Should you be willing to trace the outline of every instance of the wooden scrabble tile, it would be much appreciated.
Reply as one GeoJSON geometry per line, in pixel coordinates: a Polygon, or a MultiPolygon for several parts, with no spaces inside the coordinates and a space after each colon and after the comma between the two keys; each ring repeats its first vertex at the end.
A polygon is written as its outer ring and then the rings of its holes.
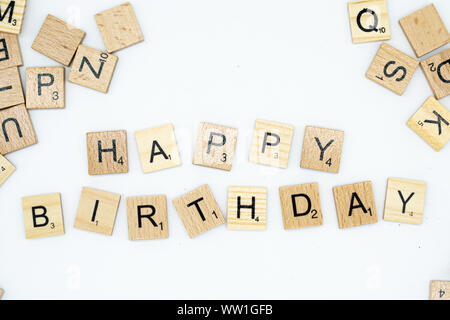
{"type": "Polygon", "coordinates": [[[323,220],[319,194],[318,183],[307,184],[281,187],[279,189],[282,211],[284,227],[285,230],[292,229],[296,229],[306,227],[323,225],[323,220]]]}
{"type": "Polygon", "coordinates": [[[37,143],[36,135],[29,115],[24,104],[2,110],[0,110],[0,154],[4,155],[9,153],[29,146],[37,143]]]}
{"type": "Polygon", "coordinates": [[[417,57],[421,57],[430,52],[446,44],[450,41],[450,36],[443,22],[434,5],[431,4],[399,20],[400,25],[415,53],[417,57]]]}
{"type": "Polygon", "coordinates": [[[430,96],[416,113],[411,117],[407,123],[407,126],[411,128],[415,132],[436,151],[440,151],[450,139],[450,112],[434,98],[430,96]]]}
{"type": "Polygon", "coordinates": [[[450,281],[431,281],[430,288],[430,300],[450,300],[450,281]]]}
{"type": "Polygon", "coordinates": [[[74,226],[75,228],[106,235],[112,235],[118,208],[121,196],[118,194],[102,191],[86,187],[83,187],[74,226]]]}
{"type": "Polygon", "coordinates": [[[386,0],[368,0],[366,1],[356,1],[348,3],[348,7],[352,39],[353,43],[359,43],[375,41],[389,40],[391,36],[386,0]]]}
{"type": "Polygon", "coordinates": [[[8,0],[0,0],[0,31],[15,34],[20,34],[26,6],[26,0],[14,0],[16,1],[8,0]]]}
{"type": "Polygon", "coordinates": [[[204,185],[172,201],[190,237],[193,238],[211,229],[224,223],[224,218],[212,193],[208,185],[204,185]]]}
{"type": "Polygon", "coordinates": [[[162,195],[157,196],[149,196],[133,197],[127,198],[128,236],[129,234],[129,240],[134,240],[155,239],[168,238],[168,228],[166,196],[162,195]]]}
{"type": "Polygon", "coordinates": [[[378,222],[374,197],[371,182],[363,182],[342,186],[334,187],[333,189],[335,202],[339,223],[339,228],[346,228],[370,224],[378,222]]]}
{"type": "Polygon", "coordinates": [[[417,181],[394,178],[388,178],[384,214],[384,220],[391,221],[415,224],[422,224],[426,187],[426,183],[421,181],[417,181]]]}
{"type": "Polygon", "coordinates": [[[26,100],[27,102],[26,107],[29,109],[40,109],[61,108],[65,107],[65,67],[32,67],[26,69],[26,100]]]}
{"type": "Polygon", "coordinates": [[[118,131],[92,132],[86,134],[87,142],[88,164],[88,170],[90,175],[95,175],[119,173],[128,173],[127,133],[125,130],[120,130],[118,131]]]}
{"type": "Polygon", "coordinates": [[[49,14],[43,24],[37,36],[32,45],[33,49],[50,58],[66,66],[69,66],[76,52],[78,47],[85,36],[85,32],[68,24],[65,22],[49,14]]]}
{"type": "Polygon", "coordinates": [[[116,56],[94,49],[81,45],[80,45],[75,56],[72,66],[69,73],[68,81],[99,91],[103,93],[107,93],[111,82],[118,59],[116,56]]]}
{"type": "Polygon", "coordinates": [[[19,70],[17,67],[12,67],[6,69],[0,70],[0,109],[2,109],[21,104],[25,103],[19,70]]]}
{"type": "Polygon", "coordinates": [[[232,163],[236,145],[238,133],[238,129],[202,122],[199,128],[194,153],[193,164],[230,171],[232,167],[232,163]]]}
{"type": "Polygon", "coordinates": [[[440,99],[450,95],[450,49],[449,49],[434,56],[422,61],[420,65],[427,79],[436,99],[440,99]]]}
{"type": "Polygon", "coordinates": [[[23,64],[22,57],[19,44],[17,35],[0,32],[0,69],[6,69],[6,68],[22,66],[23,64]]]}
{"type": "Polygon", "coordinates": [[[144,38],[134,12],[131,4],[128,2],[102,12],[95,15],[95,19],[108,52],[111,53],[130,46],[137,43],[142,42],[144,38]]]}
{"type": "Polygon", "coordinates": [[[0,300],[1,300],[4,294],[4,290],[2,289],[0,289],[0,300]]]}
{"type": "Polygon", "coordinates": [[[366,74],[366,77],[400,95],[403,94],[420,62],[405,54],[391,46],[385,43],[382,43],[369,69],[366,74]]]}
{"type": "Polygon", "coordinates": [[[307,126],[305,130],[300,168],[311,169],[335,173],[339,172],[341,156],[344,138],[344,131],[307,126]]]}
{"type": "Polygon", "coordinates": [[[16,169],[6,158],[1,155],[0,156],[0,186],[11,176],[16,169]]]}
{"type": "Polygon", "coordinates": [[[64,234],[64,226],[60,193],[54,193],[52,194],[48,194],[25,197],[22,198],[22,203],[24,218],[26,238],[30,239],[34,238],[61,235],[64,234]]]}
{"type": "Polygon", "coordinates": [[[287,168],[289,156],[294,129],[294,126],[261,120],[256,120],[249,161],[255,163],[282,168],[287,168]]]}
{"type": "Polygon", "coordinates": [[[181,162],[175,136],[174,128],[172,124],[168,124],[161,126],[147,129],[135,132],[135,136],[142,167],[144,173],[148,173],[174,167],[181,165],[181,162]]]}
{"type": "Polygon", "coordinates": [[[227,228],[234,230],[266,230],[267,192],[267,188],[263,187],[229,187],[228,192],[227,228]]]}

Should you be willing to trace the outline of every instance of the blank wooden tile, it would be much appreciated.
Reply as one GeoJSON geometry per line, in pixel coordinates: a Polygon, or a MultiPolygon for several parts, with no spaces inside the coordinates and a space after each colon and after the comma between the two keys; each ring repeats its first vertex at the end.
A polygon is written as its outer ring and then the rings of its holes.
{"type": "Polygon", "coordinates": [[[193,164],[230,171],[232,167],[232,163],[234,155],[238,133],[238,129],[229,127],[201,122],[199,128],[194,153],[193,164]]]}
{"type": "Polygon", "coordinates": [[[26,107],[29,109],[40,109],[63,108],[65,107],[65,67],[31,67],[26,69],[26,107]]]}
{"type": "Polygon", "coordinates": [[[4,184],[7,179],[11,176],[16,169],[6,158],[1,155],[0,156],[0,186],[4,184]]]}
{"type": "Polygon", "coordinates": [[[15,34],[20,34],[21,32],[24,15],[26,7],[26,0],[0,0],[0,31],[15,34]]]}
{"type": "Polygon", "coordinates": [[[449,49],[434,56],[422,61],[420,65],[426,77],[436,99],[440,99],[450,95],[450,49],[449,49]]]}
{"type": "Polygon", "coordinates": [[[2,109],[21,104],[25,103],[19,70],[17,67],[11,67],[11,68],[0,70],[0,109],[2,109]]]}
{"type": "Polygon", "coordinates": [[[333,188],[336,209],[339,222],[339,228],[346,228],[376,223],[378,222],[374,196],[371,182],[363,182],[342,186],[338,186],[333,188]]]}
{"type": "Polygon", "coordinates": [[[228,187],[228,200],[227,223],[227,228],[233,230],[266,230],[267,192],[267,187],[235,187],[228,187]]]}
{"type": "Polygon", "coordinates": [[[89,175],[111,174],[118,173],[128,173],[127,133],[125,130],[119,130],[117,131],[91,132],[86,134],[87,142],[88,164],[89,175]]]}
{"type": "Polygon", "coordinates": [[[384,220],[398,222],[416,224],[422,224],[426,189],[426,182],[410,180],[394,178],[388,178],[384,214],[384,220]]]}
{"type": "Polygon", "coordinates": [[[86,187],[83,187],[74,225],[75,228],[88,231],[111,236],[112,234],[116,218],[117,211],[121,196],[118,194],[107,192],[86,187]]]}
{"type": "Polygon", "coordinates": [[[64,234],[64,227],[60,193],[54,193],[50,194],[46,194],[26,197],[22,197],[22,203],[24,218],[26,238],[28,239],[60,235],[64,234]]]}
{"type": "Polygon", "coordinates": [[[162,195],[156,196],[144,196],[127,198],[128,235],[130,240],[158,239],[168,238],[167,202],[166,196],[162,195]]]}
{"type": "Polygon", "coordinates": [[[33,49],[50,58],[66,66],[69,66],[76,52],[78,47],[84,38],[85,36],[85,32],[66,23],[65,21],[61,20],[56,17],[49,14],[46,18],[37,36],[32,45],[33,49]]]}
{"type": "Polygon", "coordinates": [[[323,220],[320,201],[318,183],[312,183],[310,184],[306,184],[282,187],[279,188],[281,206],[283,218],[284,228],[285,230],[302,228],[304,227],[319,226],[323,224],[323,220]]]}
{"type": "Polygon", "coordinates": [[[385,43],[382,43],[366,75],[370,79],[399,95],[403,94],[420,62],[405,54],[391,46],[385,43]]]}
{"type": "Polygon", "coordinates": [[[255,124],[254,133],[250,154],[249,161],[255,163],[282,168],[287,168],[294,129],[294,126],[261,120],[256,120],[255,124]]]}
{"type": "Polygon", "coordinates": [[[389,40],[391,36],[386,0],[369,0],[365,1],[348,2],[348,9],[349,13],[352,38],[353,43],[359,43],[375,41],[389,40]]]}
{"type": "Polygon", "coordinates": [[[430,52],[444,45],[450,41],[450,36],[443,22],[433,3],[423,8],[399,20],[400,25],[415,53],[417,57],[421,57],[430,52]]]}
{"type": "Polygon", "coordinates": [[[300,168],[311,169],[334,173],[338,173],[339,171],[344,138],[344,131],[307,126],[305,130],[300,168]]]}
{"type": "Polygon", "coordinates": [[[450,281],[431,281],[430,286],[430,300],[450,300],[450,281]]]}
{"type": "Polygon", "coordinates": [[[181,162],[175,136],[174,128],[172,124],[168,124],[161,126],[142,130],[135,132],[135,136],[142,167],[144,174],[182,165],[181,162]]]}
{"type": "Polygon", "coordinates": [[[0,110],[0,154],[4,155],[14,151],[19,150],[37,143],[36,135],[29,115],[24,104],[2,110],[0,110]]]}
{"type": "Polygon", "coordinates": [[[21,52],[17,35],[0,32],[0,70],[12,67],[22,66],[23,64],[21,52]]]}
{"type": "Polygon", "coordinates": [[[95,15],[95,19],[108,52],[111,53],[130,46],[137,43],[142,42],[144,38],[134,12],[131,4],[128,2],[102,12],[95,15]]]}
{"type": "Polygon", "coordinates": [[[204,185],[172,201],[188,233],[190,238],[193,238],[219,225],[224,224],[225,220],[211,191],[208,185],[204,185]]]}
{"type": "Polygon", "coordinates": [[[416,113],[411,117],[407,123],[407,125],[435,150],[439,152],[450,139],[450,112],[434,98],[430,96],[416,113]]]}
{"type": "Polygon", "coordinates": [[[107,53],[81,45],[80,45],[75,56],[72,66],[69,73],[68,80],[73,83],[105,93],[107,93],[111,82],[118,59],[118,57],[107,53]]]}

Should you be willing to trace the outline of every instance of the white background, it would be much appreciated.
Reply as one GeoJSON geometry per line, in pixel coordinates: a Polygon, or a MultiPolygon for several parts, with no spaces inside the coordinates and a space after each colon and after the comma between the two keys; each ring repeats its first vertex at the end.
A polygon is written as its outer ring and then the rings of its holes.
{"type": "MultiPolygon", "coordinates": [[[[158,299],[181,298],[358,299],[428,299],[429,280],[450,280],[449,144],[438,154],[405,125],[407,120],[432,93],[419,67],[405,94],[400,97],[364,77],[380,43],[352,45],[346,1],[252,0],[131,0],[145,36],[145,42],[118,52],[119,61],[108,95],[67,82],[67,107],[63,110],[36,110],[30,112],[40,143],[6,156],[18,169],[0,190],[0,286],[6,290],[5,299],[80,299],[109,298],[158,299]],[[268,231],[228,231],[224,225],[190,240],[171,202],[174,198],[208,182],[225,216],[227,187],[231,185],[268,186],[268,231]],[[238,127],[239,137],[232,171],[228,172],[191,165],[193,146],[199,121],[203,121],[238,127]],[[164,194],[168,196],[169,240],[128,241],[125,197],[130,196],[164,194]],[[248,156],[254,122],[258,118],[292,124],[295,131],[288,169],[279,169],[248,163],[248,156]],[[183,166],[150,174],[142,174],[133,132],[167,123],[174,123],[183,166]],[[387,177],[399,177],[428,181],[423,225],[418,226],[382,221],[387,177]],[[128,174],[88,176],[85,132],[127,129],[130,170],[128,174]],[[340,174],[333,174],[298,168],[305,125],[313,125],[344,130],[345,138],[340,174]],[[324,222],[323,226],[290,231],[283,230],[278,186],[319,182],[324,222]],[[373,181],[379,223],[339,231],[331,187],[366,180],[373,181]],[[87,186],[123,194],[113,235],[109,237],[74,229],[73,225],[82,186],[87,186]],[[25,240],[21,196],[61,192],[66,232],[64,236],[25,240]]],[[[29,0],[20,41],[25,65],[21,70],[23,80],[26,66],[58,66],[55,62],[30,48],[48,12],[68,21],[88,32],[83,44],[100,49],[105,49],[93,15],[122,2],[117,0],[75,1],[29,0]]],[[[389,0],[388,5],[392,34],[390,44],[410,55],[414,54],[398,24],[399,19],[428,4],[425,0],[389,0]]],[[[450,1],[434,0],[437,10],[450,28],[450,1]]],[[[450,97],[440,100],[449,109],[450,97]]]]}

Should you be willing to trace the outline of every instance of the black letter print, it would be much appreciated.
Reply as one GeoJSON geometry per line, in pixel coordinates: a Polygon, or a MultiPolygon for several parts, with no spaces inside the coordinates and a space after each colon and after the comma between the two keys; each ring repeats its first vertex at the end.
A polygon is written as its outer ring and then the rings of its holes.
{"type": "Polygon", "coordinates": [[[367,210],[360,199],[357,193],[355,191],[352,195],[350,207],[348,216],[352,216],[353,210],[360,208],[363,210],[364,214],[367,214],[368,211],[367,210]],[[358,204],[356,205],[354,205],[354,201],[355,199],[358,204]]]}
{"type": "Polygon", "coordinates": [[[241,202],[241,198],[239,195],[237,198],[238,205],[237,203],[237,218],[240,219],[241,209],[251,209],[252,213],[251,215],[251,219],[255,219],[256,202],[256,198],[254,197],[252,197],[252,204],[250,205],[242,205],[241,202]]]}
{"type": "Polygon", "coordinates": [[[7,85],[9,86],[1,87],[0,88],[0,92],[7,91],[7,90],[11,90],[13,88],[12,85],[7,85]]]}
{"type": "Polygon", "coordinates": [[[377,32],[379,30],[377,29],[378,23],[378,17],[376,13],[372,10],[367,8],[364,8],[364,9],[360,11],[357,17],[357,24],[360,29],[365,32],[373,32],[373,31],[377,32]],[[361,21],[362,15],[366,13],[370,14],[372,15],[374,19],[374,23],[373,25],[369,25],[368,28],[363,27],[361,21]]]}
{"type": "Polygon", "coordinates": [[[403,205],[402,212],[403,213],[407,212],[406,211],[406,205],[414,195],[416,193],[412,192],[409,197],[405,200],[401,191],[399,190],[398,189],[398,193],[401,199],[403,205]]]}
{"type": "Polygon", "coordinates": [[[211,131],[210,136],[208,141],[207,154],[210,154],[211,148],[211,146],[216,146],[220,147],[225,145],[226,141],[226,139],[225,135],[218,133],[212,132],[211,131]],[[216,136],[222,138],[222,142],[218,143],[214,143],[213,141],[215,135],[216,136]]]}
{"type": "Polygon", "coordinates": [[[2,128],[3,134],[5,138],[5,141],[8,142],[10,141],[9,138],[8,134],[6,130],[6,124],[9,122],[13,122],[15,125],[18,132],[19,138],[23,138],[23,135],[19,124],[17,119],[13,118],[7,118],[9,119],[5,119],[2,124],[2,128]]]}
{"type": "Polygon", "coordinates": [[[94,207],[93,213],[91,218],[91,222],[95,222],[97,212],[99,204],[99,200],[96,200],[94,207]]]}
{"type": "Polygon", "coordinates": [[[112,149],[102,149],[102,144],[100,140],[98,140],[98,160],[101,164],[102,162],[102,153],[105,152],[113,152],[113,161],[116,162],[117,160],[116,145],[116,141],[114,138],[112,141],[112,149]]]}
{"type": "Polygon", "coordinates": [[[100,60],[101,62],[100,66],[98,71],[95,70],[88,59],[85,57],[83,57],[80,65],[79,72],[82,72],[84,65],[84,64],[88,64],[87,65],[95,77],[98,79],[100,78],[104,64],[105,63],[104,60],[100,60]]]}
{"type": "Polygon", "coordinates": [[[398,72],[402,71],[403,73],[403,74],[394,80],[398,82],[403,81],[407,74],[407,71],[405,67],[401,66],[397,67],[392,73],[388,73],[387,69],[388,69],[389,66],[395,64],[396,62],[394,61],[390,61],[385,65],[384,70],[384,75],[389,78],[391,78],[395,76],[398,72]]]}
{"type": "Polygon", "coordinates": [[[4,57],[2,57],[0,58],[0,62],[4,61],[9,60],[9,53],[6,42],[6,39],[2,38],[4,39],[0,39],[0,43],[2,44],[2,48],[0,49],[0,53],[4,53],[4,57]]]}
{"type": "Polygon", "coordinates": [[[450,59],[447,60],[439,64],[437,68],[438,77],[439,77],[441,81],[447,84],[449,84],[450,83],[450,79],[445,79],[442,74],[441,72],[441,68],[446,64],[449,64],[450,66],[450,59]]]}
{"type": "Polygon", "coordinates": [[[156,140],[154,140],[152,146],[152,148],[150,158],[150,163],[153,163],[154,159],[154,157],[158,155],[162,155],[166,160],[169,159],[169,158],[156,140]],[[155,152],[156,148],[160,151],[155,152]]]}
{"type": "Polygon", "coordinates": [[[331,145],[334,141],[335,140],[330,140],[326,146],[324,147],[322,147],[322,145],[319,139],[317,138],[319,137],[315,137],[315,140],[321,152],[320,157],[320,161],[323,161],[324,155],[325,150],[331,146],[331,145]]]}
{"type": "Polygon", "coordinates": [[[47,216],[46,217],[47,211],[46,207],[42,206],[35,206],[30,209],[32,210],[33,226],[34,228],[41,227],[45,227],[49,222],[49,220],[47,216]],[[43,218],[45,222],[38,224],[37,221],[38,218],[43,218]],[[38,210],[42,210],[42,213],[40,214],[36,214],[37,209],[38,210]]]}
{"type": "Polygon", "coordinates": [[[265,132],[262,149],[262,153],[264,153],[266,148],[266,146],[277,146],[280,142],[280,136],[274,133],[266,132],[265,132]],[[272,137],[272,136],[275,138],[276,142],[270,142],[268,141],[268,137],[272,137]]]}
{"type": "Polygon", "coordinates": [[[38,95],[41,96],[42,94],[42,87],[48,87],[54,84],[54,77],[52,74],[46,73],[42,73],[44,74],[38,74],[38,95]],[[42,82],[42,78],[44,77],[48,77],[49,79],[49,81],[45,83],[42,82]]]}
{"type": "Polygon", "coordinates": [[[295,194],[291,196],[293,209],[294,213],[294,217],[306,216],[307,215],[310,213],[312,204],[311,205],[311,200],[309,196],[305,194],[295,194]],[[296,202],[296,198],[300,198],[298,197],[302,197],[306,199],[308,206],[307,204],[307,209],[306,211],[302,213],[298,213],[297,210],[296,202]]]}
{"type": "Polygon", "coordinates": [[[441,121],[446,125],[449,126],[449,122],[441,116],[438,112],[434,111],[433,110],[433,114],[435,114],[437,118],[437,121],[433,120],[426,120],[423,122],[428,123],[437,124],[438,126],[438,130],[440,136],[442,132],[442,128],[441,121]]]}
{"type": "Polygon", "coordinates": [[[154,227],[158,227],[158,224],[151,218],[156,214],[156,210],[154,206],[152,205],[139,205],[138,207],[137,205],[138,215],[138,227],[141,228],[142,228],[142,218],[146,218],[150,220],[150,221],[154,227]],[[142,215],[142,209],[150,209],[151,211],[151,213],[147,215],[142,215]]]}
{"type": "Polygon", "coordinates": [[[9,14],[8,23],[11,24],[14,12],[15,5],[15,1],[11,1],[3,14],[2,14],[0,9],[0,21],[3,21],[9,11],[9,14]]]}
{"type": "Polygon", "coordinates": [[[195,206],[202,220],[202,221],[206,221],[206,219],[198,203],[204,200],[204,198],[202,197],[188,204],[187,207],[195,206]]]}

